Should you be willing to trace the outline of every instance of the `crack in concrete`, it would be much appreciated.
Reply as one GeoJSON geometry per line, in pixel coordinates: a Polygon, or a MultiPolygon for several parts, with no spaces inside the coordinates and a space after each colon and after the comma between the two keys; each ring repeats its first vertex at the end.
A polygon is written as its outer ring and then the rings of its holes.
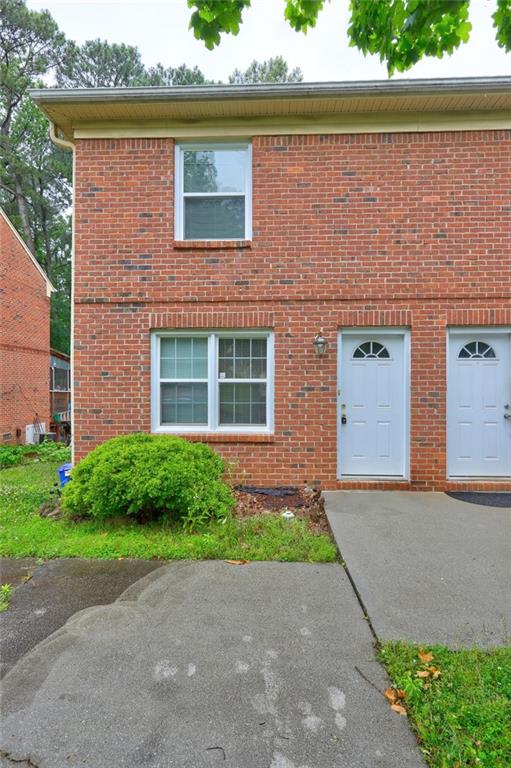
{"type": "Polygon", "coordinates": [[[31,768],[41,768],[37,764],[32,761],[30,757],[24,758],[20,758],[20,759],[12,757],[10,753],[0,749],[0,757],[2,757],[17,765],[21,764],[25,764],[31,768]]]}

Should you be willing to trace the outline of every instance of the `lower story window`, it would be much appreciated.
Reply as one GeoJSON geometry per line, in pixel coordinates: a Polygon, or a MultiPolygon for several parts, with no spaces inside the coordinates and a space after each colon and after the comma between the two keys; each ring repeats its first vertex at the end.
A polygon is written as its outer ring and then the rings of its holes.
{"type": "Polygon", "coordinates": [[[152,431],[183,432],[268,432],[272,430],[273,399],[273,333],[265,331],[188,332],[154,332],[152,342],[152,431]]]}

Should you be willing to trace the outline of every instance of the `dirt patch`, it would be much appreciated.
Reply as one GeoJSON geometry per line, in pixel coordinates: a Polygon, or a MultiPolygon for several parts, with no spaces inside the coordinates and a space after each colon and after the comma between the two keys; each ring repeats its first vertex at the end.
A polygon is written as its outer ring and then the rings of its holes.
{"type": "Polygon", "coordinates": [[[39,510],[39,514],[41,517],[45,517],[53,519],[60,519],[64,516],[60,506],[60,497],[56,495],[51,497],[40,505],[39,510]]]}
{"type": "Polygon", "coordinates": [[[249,486],[235,486],[234,491],[236,502],[233,514],[240,519],[245,519],[252,516],[267,515],[280,515],[286,511],[292,512],[296,517],[306,520],[312,530],[316,532],[323,532],[330,533],[329,525],[325,514],[324,501],[320,491],[312,488],[287,487],[269,488],[261,488],[249,486]]]}

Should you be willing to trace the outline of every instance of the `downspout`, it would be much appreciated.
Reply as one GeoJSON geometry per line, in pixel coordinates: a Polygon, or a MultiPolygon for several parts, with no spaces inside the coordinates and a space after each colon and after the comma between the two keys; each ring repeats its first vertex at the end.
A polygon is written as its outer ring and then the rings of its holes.
{"type": "Polygon", "coordinates": [[[70,354],[71,384],[70,388],[71,400],[70,414],[71,422],[71,439],[72,463],[74,464],[75,455],[74,406],[74,296],[75,274],[74,262],[75,246],[75,190],[76,164],[75,143],[57,136],[55,124],[50,119],[49,124],[49,133],[51,141],[59,148],[63,150],[72,151],[73,155],[72,174],[72,238],[71,261],[71,286],[70,309],[70,354]]]}
{"type": "Polygon", "coordinates": [[[49,132],[51,141],[57,146],[62,149],[74,151],[75,146],[74,143],[65,139],[58,137],[56,133],[56,126],[50,119],[49,124],[49,132]]]}

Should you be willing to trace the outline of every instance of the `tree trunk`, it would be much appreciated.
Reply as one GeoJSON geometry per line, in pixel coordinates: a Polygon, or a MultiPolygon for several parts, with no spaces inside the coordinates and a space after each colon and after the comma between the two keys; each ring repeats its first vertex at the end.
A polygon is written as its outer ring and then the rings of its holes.
{"type": "Polygon", "coordinates": [[[16,197],[16,201],[23,231],[25,242],[31,253],[35,255],[35,246],[34,239],[29,219],[27,202],[22,190],[21,181],[17,173],[14,176],[14,189],[16,197]]]}

